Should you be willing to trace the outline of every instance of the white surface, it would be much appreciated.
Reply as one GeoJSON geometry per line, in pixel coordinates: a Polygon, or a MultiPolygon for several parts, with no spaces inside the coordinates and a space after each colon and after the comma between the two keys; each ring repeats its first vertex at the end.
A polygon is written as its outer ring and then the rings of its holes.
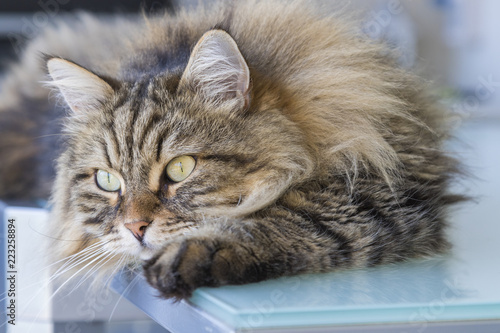
{"type": "Polygon", "coordinates": [[[51,302],[47,302],[51,294],[51,289],[42,281],[48,281],[49,273],[45,268],[47,265],[42,251],[43,245],[46,238],[34,230],[46,230],[47,222],[47,212],[43,210],[28,208],[19,209],[7,207],[4,212],[5,220],[3,224],[6,236],[7,220],[11,219],[15,219],[16,251],[16,322],[15,326],[7,325],[7,332],[29,332],[33,323],[39,323],[32,328],[36,328],[37,333],[52,332],[52,324],[50,320],[52,312],[51,302]]]}

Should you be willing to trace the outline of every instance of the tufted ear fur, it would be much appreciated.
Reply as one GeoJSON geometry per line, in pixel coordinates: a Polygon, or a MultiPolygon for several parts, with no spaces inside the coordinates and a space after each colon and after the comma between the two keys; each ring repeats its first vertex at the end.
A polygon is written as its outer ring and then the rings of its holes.
{"type": "Polygon", "coordinates": [[[101,102],[111,97],[113,93],[113,88],[105,81],[95,74],[69,61],[59,58],[50,58],[47,63],[47,68],[52,80],[45,83],[49,86],[57,88],[61,93],[69,107],[75,112],[84,112],[98,107],[101,102]]]}
{"type": "Polygon", "coordinates": [[[202,36],[192,51],[190,59],[181,79],[180,86],[187,86],[191,87],[208,99],[217,102],[223,102],[229,100],[236,99],[247,106],[249,102],[250,72],[245,60],[240,52],[236,43],[230,35],[222,30],[210,30],[202,36]]]}

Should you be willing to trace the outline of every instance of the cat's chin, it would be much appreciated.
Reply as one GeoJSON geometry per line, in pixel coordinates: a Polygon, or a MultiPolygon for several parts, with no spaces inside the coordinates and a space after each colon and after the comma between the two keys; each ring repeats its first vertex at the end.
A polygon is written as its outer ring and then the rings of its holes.
{"type": "Polygon", "coordinates": [[[139,254],[139,258],[142,260],[149,260],[153,258],[153,257],[156,253],[157,252],[152,249],[148,248],[144,248],[139,254]]]}

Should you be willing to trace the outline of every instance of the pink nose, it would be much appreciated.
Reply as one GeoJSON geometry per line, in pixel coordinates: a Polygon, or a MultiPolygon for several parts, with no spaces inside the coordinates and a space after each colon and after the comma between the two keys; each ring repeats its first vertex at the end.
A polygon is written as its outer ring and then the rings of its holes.
{"type": "Polygon", "coordinates": [[[136,239],[138,239],[141,243],[144,236],[145,231],[147,227],[150,223],[145,221],[135,221],[137,222],[126,223],[125,226],[132,232],[136,239]]]}

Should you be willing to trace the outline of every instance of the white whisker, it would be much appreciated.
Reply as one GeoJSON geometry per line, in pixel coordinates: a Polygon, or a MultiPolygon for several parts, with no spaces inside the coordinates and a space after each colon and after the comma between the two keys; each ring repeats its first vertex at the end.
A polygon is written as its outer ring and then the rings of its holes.
{"type": "Polygon", "coordinates": [[[55,273],[64,268],[64,266],[69,264],[74,261],[78,259],[78,257],[86,254],[87,253],[94,252],[97,248],[101,249],[99,248],[110,242],[111,241],[100,241],[72,255],[58,261],[56,263],[63,261],[63,260],[68,259],[63,266],[58,269],[55,273]]]}
{"type": "Polygon", "coordinates": [[[106,251],[102,249],[99,249],[81,258],[79,258],[79,260],[72,263],[68,266],[63,266],[61,270],[53,274],[52,278],[51,276],[51,281],[58,277],[59,277],[74,269],[88,260],[90,260],[95,257],[107,252],[108,251],[106,251]]]}
{"type": "MultiPolygon", "coordinates": [[[[110,253],[105,251],[104,252],[100,254],[82,267],[58,287],[47,300],[47,303],[51,303],[50,302],[66,284],[69,282],[83,270],[90,265],[97,261],[110,255],[110,253]]],[[[32,324],[37,320],[40,314],[44,309],[42,308],[37,314],[37,315],[33,321],[32,324]]],[[[101,250],[103,249],[98,249],[101,250]]]]}
{"type": "Polygon", "coordinates": [[[108,322],[110,322],[116,310],[119,303],[127,292],[136,284],[139,280],[140,275],[136,275],[134,278],[128,285],[120,295],[110,315],[108,322]]]}
{"type": "MultiPolygon", "coordinates": [[[[94,244],[77,253],[74,254],[47,265],[32,274],[33,277],[38,275],[42,273],[43,271],[48,269],[53,266],[64,261],[68,261],[57,270],[51,277],[58,273],[59,270],[63,269],[66,265],[75,260],[76,257],[89,251],[96,246],[103,245],[110,242],[108,241],[101,241],[94,244]]],[[[44,282],[38,281],[28,285],[26,285],[18,291],[22,291],[39,284],[41,284],[44,282]]],[[[6,295],[8,291],[6,291],[2,293],[1,292],[0,296],[6,295]]],[[[0,302],[8,298],[6,297],[0,298],[0,302]]]]}
{"type": "MultiPolygon", "coordinates": [[[[57,272],[52,275],[48,279],[45,283],[41,283],[43,284],[31,299],[29,300],[21,311],[21,313],[22,313],[27,310],[33,301],[37,297],[56,279],[63,274],[64,274],[69,270],[83,263],[83,261],[88,259],[90,257],[97,255],[102,251],[104,250],[100,249],[94,249],[94,250],[91,254],[86,256],[86,258],[81,260],[70,267],[61,272],[57,272]]],[[[36,283],[32,285],[35,285],[39,283],[36,283]]]]}
{"type": "Polygon", "coordinates": [[[122,268],[122,266],[129,257],[129,255],[127,254],[122,254],[115,268],[111,273],[107,280],[105,281],[104,285],[107,287],[113,277],[117,272],[118,270],[122,268]]]}
{"type": "Polygon", "coordinates": [[[112,252],[110,252],[108,256],[104,257],[101,261],[102,261],[102,263],[98,263],[95,265],[84,274],[80,280],[76,285],[71,292],[68,293],[68,295],[72,294],[75,290],[79,288],[83,283],[89,279],[92,275],[93,274],[98,271],[111,260],[115,257],[116,253],[112,252]]]}

